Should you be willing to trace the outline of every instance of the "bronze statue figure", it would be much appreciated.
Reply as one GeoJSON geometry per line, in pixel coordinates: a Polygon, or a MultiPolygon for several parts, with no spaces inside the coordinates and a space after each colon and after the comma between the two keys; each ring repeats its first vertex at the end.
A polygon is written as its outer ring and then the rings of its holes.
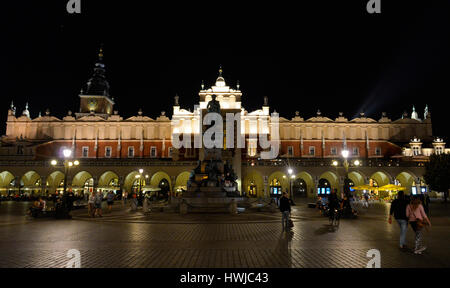
{"type": "Polygon", "coordinates": [[[220,115],[220,105],[219,101],[216,100],[216,95],[212,95],[212,100],[208,102],[207,107],[207,111],[208,113],[211,112],[219,113],[220,115]]]}

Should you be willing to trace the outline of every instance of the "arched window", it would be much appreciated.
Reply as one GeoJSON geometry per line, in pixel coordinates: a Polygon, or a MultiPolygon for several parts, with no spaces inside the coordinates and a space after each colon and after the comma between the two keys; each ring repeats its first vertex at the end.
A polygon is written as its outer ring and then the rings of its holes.
{"type": "Polygon", "coordinates": [[[251,181],[249,186],[248,187],[248,196],[251,197],[256,197],[257,195],[257,186],[256,186],[254,181],[251,181]]]}

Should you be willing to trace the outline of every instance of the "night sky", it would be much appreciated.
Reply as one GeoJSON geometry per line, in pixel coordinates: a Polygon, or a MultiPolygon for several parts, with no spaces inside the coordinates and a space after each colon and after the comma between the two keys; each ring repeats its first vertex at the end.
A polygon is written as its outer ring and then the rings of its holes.
{"type": "MultiPolygon", "coordinates": [[[[410,115],[413,103],[422,119],[425,104],[429,104],[435,136],[450,136],[448,121],[450,107],[445,102],[450,93],[450,1],[430,1],[382,0],[382,14],[368,14],[366,8],[367,0],[295,1],[296,7],[289,2],[273,1],[266,3],[259,1],[236,1],[179,2],[166,0],[164,5],[157,5],[152,1],[104,1],[82,0],[82,15],[69,15],[66,10],[67,0],[48,1],[10,1],[2,4],[3,16],[9,16],[9,21],[1,28],[0,65],[1,120],[6,121],[7,110],[12,99],[20,114],[28,100],[32,118],[49,108],[53,116],[62,117],[70,110],[77,112],[79,108],[78,92],[91,76],[100,45],[103,43],[107,75],[119,114],[125,118],[134,116],[141,107],[146,115],[155,119],[163,109],[171,116],[174,95],[179,94],[182,108],[191,108],[197,103],[201,80],[208,87],[213,84],[221,64],[227,84],[233,87],[240,81],[243,105],[249,112],[262,107],[264,95],[269,97],[269,105],[284,117],[291,119],[297,110],[306,119],[315,115],[318,108],[326,116],[335,119],[342,110],[350,120],[362,111],[377,120],[385,110],[393,121],[400,118],[405,109],[410,115]]],[[[1,134],[5,133],[6,124],[2,121],[1,134]]]]}

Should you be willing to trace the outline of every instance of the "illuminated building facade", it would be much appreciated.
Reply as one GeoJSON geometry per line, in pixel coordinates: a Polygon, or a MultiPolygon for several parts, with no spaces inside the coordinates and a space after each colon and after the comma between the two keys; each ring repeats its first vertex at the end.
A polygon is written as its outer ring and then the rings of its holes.
{"type": "Polygon", "coordinates": [[[336,119],[327,118],[318,111],[315,117],[304,120],[297,111],[291,120],[275,112],[270,113],[269,99],[264,96],[262,108],[248,113],[242,105],[245,99],[237,83],[235,89],[227,85],[221,70],[215,84],[207,89],[203,83],[199,94],[199,104],[193,111],[181,108],[178,96],[175,97],[172,116],[168,117],[164,111],[155,118],[145,116],[141,110],[135,116],[124,118],[116,110],[114,99],[109,93],[109,84],[106,78],[102,52],[93,74],[80,93],[80,110],[76,113],[69,112],[60,120],[49,112],[32,119],[27,106],[20,116],[12,103],[8,113],[6,135],[2,136],[0,151],[0,194],[20,193],[51,194],[61,189],[64,177],[63,167],[50,165],[50,160],[61,157],[63,149],[72,149],[74,159],[80,160],[80,165],[73,168],[67,178],[67,185],[77,193],[95,190],[134,191],[138,184],[150,189],[160,189],[173,195],[186,189],[190,171],[195,167],[202,149],[174,149],[172,143],[173,132],[192,134],[199,133],[200,111],[205,109],[212,95],[216,95],[223,112],[241,114],[241,128],[238,132],[245,136],[245,148],[224,149],[230,151],[241,194],[250,197],[266,198],[287,190],[291,191],[294,197],[315,197],[319,188],[337,189],[342,191],[346,174],[354,185],[368,185],[379,186],[394,184],[405,186],[409,192],[413,186],[425,186],[422,176],[424,172],[423,166],[429,155],[450,152],[442,139],[433,137],[431,117],[427,107],[421,120],[414,108],[410,118],[406,115],[392,122],[384,112],[378,120],[366,117],[363,112],[356,118],[348,120],[341,112],[336,119]],[[250,139],[249,134],[271,134],[274,115],[279,116],[279,151],[277,159],[267,160],[260,159],[261,150],[256,140],[250,139]],[[343,150],[348,150],[348,170],[344,168],[343,150]],[[264,121],[270,124],[267,129],[259,124],[264,121]],[[174,120],[181,125],[174,127],[174,120]]]}

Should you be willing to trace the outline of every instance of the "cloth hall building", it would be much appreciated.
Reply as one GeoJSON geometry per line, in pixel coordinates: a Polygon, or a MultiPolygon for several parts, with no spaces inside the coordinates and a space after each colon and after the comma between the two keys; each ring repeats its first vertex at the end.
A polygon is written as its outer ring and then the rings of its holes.
{"type": "Polygon", "coordinates": [[[163,112],[157,117],[144,116],[142,111],[131,117],[122,117],[116,109],[114,99],[109,93],[109,84],[106,79],[102,53],[92,75],[79,94],[80,108],[77,113],[68,112],[64,118],[56,118],[47,110],[44,115],[31,119],[28,107],[20,114],[11,103],[6,124],[6,135],[2,136],[0,150],[0,194],[29,194],[46,195],[61,191],[66,178],[68,188],[79,194],[94,190],[133,191],[140,185],[148,190],[162,190],[170,195],[185,191],[190,173],[196,166],[199,158],[199,149],[174,149],[171,141],[173,132],[198,133],[195,123],[198,119],[198,110],[204,108],[215,94],[222,110],[241,113],[241,134],[246,136],[245,149],[229,149],[233,155],[233,167],[237,176],[238,188],[242,196],[267,198],[286,190],[292,191],[293,197],[315,197],[322,188],[342,190],[346,174],[354,185],[384,186],[390,183],[406,187],[408,193],[415,188],[426,187],[422,177],[424,170],[424,163],[432,153],[450,153],[442,139],[433,136],[431,116],[427,108],[420,118],[414,107],[411,116],[405,115],[400,119],[392,120],[384,113],[377,119],[368,118],[362,112],[358,118],[348,119],[340,112],[335,119],[322,115],[319,110],[314,118],[304,119],[297,112],[291,119],[279,113],[279,151],[277,159],[265,160],[260,159],[261,149],[247,137],[252,132],[271,133],[271,129],[261,132],[258,123],[262,120],[271,122],[274,114],[269,112],[268,98],[264,98],[261,109],[250,112],[244,109],[245,99],[238,84],[233,88],[227,85],[221,70],[215,84],[208,88],[203,83],[199,94],[199,107],[193,110],[180,108],[178,96],[175,99],[171,119],[163,112]],[[57,165],[50,165],[52,159],[62,160],[62,149],[72,149],[72,159],[76,159],[81,163],[66,170],[60,160],[57,165]],[[341,153],[344,149],[349,152],[347,169],[341,153]],[[181,128],[173,126],[173,120],[178,120],[181,128]]]}

